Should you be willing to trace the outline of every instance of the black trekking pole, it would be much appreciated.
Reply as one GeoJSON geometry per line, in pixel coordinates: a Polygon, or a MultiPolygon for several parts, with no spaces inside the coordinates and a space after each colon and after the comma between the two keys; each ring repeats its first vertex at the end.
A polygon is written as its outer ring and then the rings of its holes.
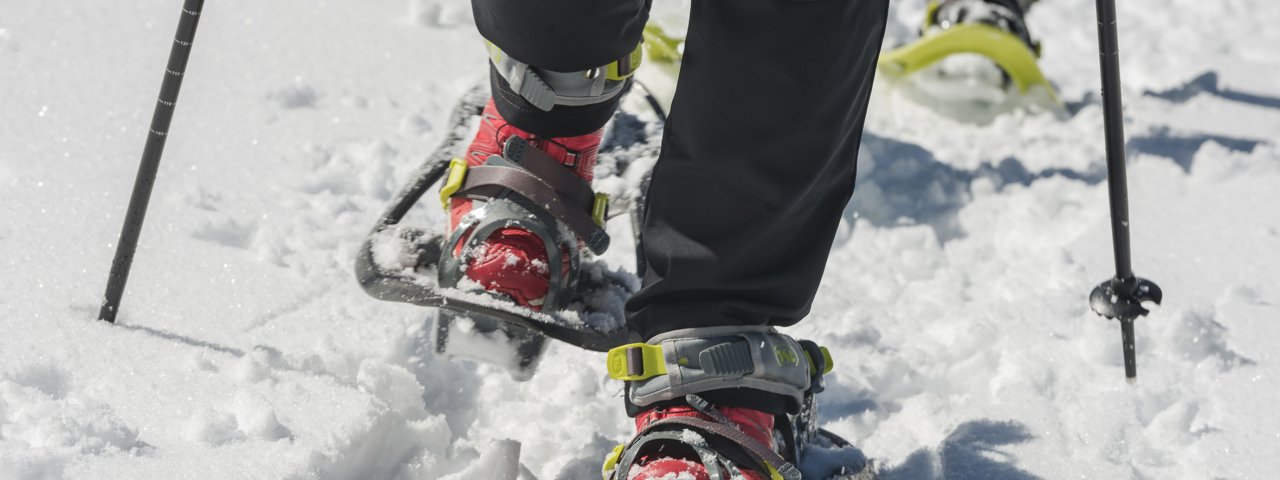
{"type": "Polygon", "coordinates": [[[204,1],[200,0],[186,0],[169,57],[165,75],[145,146],[109,276],[103,303],[100,310],[99,319],[114,323],[134,256],[159,165],[194,36],[204,1]]]}
{"type": "Polygon", "coordinates": [[[1126,170],[1119,68],[1119,53],[1114,0],[1097,0],[1097,11],[1103,98],[1105,135],[1112,231],[1116,272],[1115,277],[1097,286],[1090,295],[1090,305],[1097,314],[1109,319],[1118,319],[1121,324],[1126,379],[1132,384],[1136,379],[1136,359],[1134,329],[1134,320],[1150,312],[1141,303],[1149,301],[1159,304],[1163,298],[1160,288],[1152,282],[1135,276],[1131,266],[1126,170]]]}

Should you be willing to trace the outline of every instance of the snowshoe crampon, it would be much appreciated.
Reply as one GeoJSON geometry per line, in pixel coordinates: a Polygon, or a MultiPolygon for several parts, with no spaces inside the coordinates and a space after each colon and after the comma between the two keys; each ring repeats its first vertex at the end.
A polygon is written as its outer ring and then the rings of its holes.
{"type": "MultiPolygon", "coordinates": [[[[432,187],[444,180],[443,190],[455,189],[457,161],[469,140],[472,122],[479,117],[490,95],[486,88],[478,87],[464,95],[451,112],[450,129],[438,147],[394,198],[357,254],[356,275],[363,289],[377,299],[440,308],[435,334],[435,351],[448,356],[465,357],[506,367],[516,379],[527,379],[532,373],[549,337],[592,351],[605,351],[629,341],[623,314],[624,303],[640,286],[636,276],[592,258],[581,258],[573,235],[553,219],[541,218],[541,226],[527,228],[545,238],[544,244],[566,247],[553,250],[554,264],[559,264],[562,252],[572,265],[568,276],[552,278],[554,297],[538,312],[475,286],[466,287],[451,251],[466,240],[445,236],[436,229],[400,223],[432,187]]],[[[607,219],[609,211],[625,213],[638,195],[639,179],[657,157],[658,135],[665,117],[661,103],[639,85],[634,86],[608,127],[597,165],[598,190],[608,190],[607,208],[597,199],[600,223],[607,219]]],[[[501,200],[487,202],[479,208],[503,210],[496,220],[480,225],[460,224],[458,230],[514,225],[545,213],[519,195],[503,193],[501,200]]],[[[607,239],[587,238],[586,245],[599,253],[607,239]]],[[[494,161],[510,167],[502,157],[494,157],[494,161]]],[[[470,236],[483,239],[478,230],[470,236]]]]}

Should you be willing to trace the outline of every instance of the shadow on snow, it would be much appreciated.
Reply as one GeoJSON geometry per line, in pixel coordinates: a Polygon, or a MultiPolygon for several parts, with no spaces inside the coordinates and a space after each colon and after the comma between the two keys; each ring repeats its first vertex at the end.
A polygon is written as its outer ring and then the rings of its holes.
{"type": "Polygon", "coordinates": [[[994,480],[1037,480],[1039,477],[1017,467],[1015,457],[1001,448],[1028,442],[1035,438],[1024,424],[1018,422],[983,419],[966,422],[952,431],[936,450],[922,448],[909,455],[904,462],[890,469],[881,472],[878,478],[882,480],[927,480],[951,478],[968,478],[994,480]]]}
{"type": "MultiPolygon", "coordinates": [[[[864,132],[859,162],[873,161],[874,167],[869,173],[859,175],[853,195],[844,212],[844,219],[852,225],[856,219],[863,219],[878,227],[909,225],[929,225],[942,243],[966,235],[957,222],[957,212],[972,200],[971,187],[973,181],[980,178],[989,179],[999,191],[1009,185],[1027,186],[1040,179],[1060,177],[1095,185],[1106,180],[1105,165],[1101,159],[1089,169],[1082,171],[1063,168],[1051,168],[1032,172],[1016,157],[1008,157],[996,163],[984,163],[975,169],[961,169],[942,162],[929,150],[920,145],[864,132]]],[[[1196,153],[1205,143],[1213,142],[1233,151],[1251,153],[1262,141],[1207,134],[1175,134],[1165,127],[1146,134],[1130,136],[1126,146],[1129,156],[1140,153],[1167,158],[1189,173],[1196,153]]]]}

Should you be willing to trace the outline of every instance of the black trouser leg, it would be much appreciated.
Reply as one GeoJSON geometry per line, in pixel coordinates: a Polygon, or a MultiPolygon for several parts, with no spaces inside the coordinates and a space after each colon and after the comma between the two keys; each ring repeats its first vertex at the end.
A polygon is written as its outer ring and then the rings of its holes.
{"type": "Polygon", "coordinates": [[[660,157],[653,172],[642,236],[647,266],[643,289],[628,302],[629,322],[644,338],[675,329],[724,325],[793,325],[809,312],[839,220],[853,189],[856,157],[886,19],[887,0],[700,0],[693,3],[684,61],[660,157]]]}
{"type": "MultiPolygon", "coordinates": [[[[693,4],[681,76],[648,195],[641,240],[647,267],[643,289],[628,302],[629,324],[645,338],[676,329],[726,325],[792,325],[807,314],[820,281],[839,220],[853,190],[856,158],[887,15],[887,0],[697,0],[693,4]]],[[[782,413],[786,402],[781,396],[745,389],[728,389],[701,393],[711,403],[782,413]]],[[[643,410],[628,402],[628,411],[632,416],[643,410]]]]}
{"type": "MultiPolygon", "coordinates": [[[[606,65],[627,55],[639,44],[648,15],[651,0],[472,0],[476,23],[481,35],[513,58],[534,67],[563,72],[581,71],[606,65]]],[[[622,97],[596,104],[577,107],[557,106],[549,112],[539,110],[510,89],[505,80],[493,71],[491,81],[495,105],[502,117],[518,128],[540,136],[561,137],[582,135],[597,130],[609,120],[622,97]]]]}

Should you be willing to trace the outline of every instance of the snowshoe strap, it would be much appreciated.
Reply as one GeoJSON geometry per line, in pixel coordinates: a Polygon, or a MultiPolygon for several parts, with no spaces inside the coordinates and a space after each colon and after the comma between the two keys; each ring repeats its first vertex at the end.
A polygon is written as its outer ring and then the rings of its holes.
{"type": "Polygon", "coordinates": [[[832,362],[829,351],[810,341],[798,341],[767,326],[731,326],[677,330],[655,337],[648,343],[635,343],[613,348],[608,354],[607,361],[610,377],[628,382],[628,400],[641,407],[711,390],[731,388],[746,388],[774,393],[789,398],[789,411],[798,411],[806,394],[822,391],[822,375],[831,370],[832,362]]]}
{"type": "Polygon", "coordinates": [[[485,165],[467,168],[461,184],[448,196],[486,200],[500,197],[510,191],[517,194],[548,213],[564,224],[580,238],[593,253],[600,254],[607,250],[610,240],[603,228],[603,219],[607,214],[607,197],[597,195],[580,179],[549,158],[540,158],[539,151],[526,144],[522,147],[512,147],[514,142],[508,142],[508,150],[517,151],[520,158],[504,165],[500,162],[491,162],[485,165]],[[560,174],[567,174],[578,181],[571,182],[560,174]],[[556,165],[547,165],[549,161],[556,165]]]}
{"type": "Polygon", "coordinates": [[[507,160],[518,164],[531,172],[574,205],[593,204],[596,195],[589,183],[574,173],[563,164],[541,150],[534,147],[525,140],[517,136],[511,136],[504,146],[503,157],[507,160]]]}

